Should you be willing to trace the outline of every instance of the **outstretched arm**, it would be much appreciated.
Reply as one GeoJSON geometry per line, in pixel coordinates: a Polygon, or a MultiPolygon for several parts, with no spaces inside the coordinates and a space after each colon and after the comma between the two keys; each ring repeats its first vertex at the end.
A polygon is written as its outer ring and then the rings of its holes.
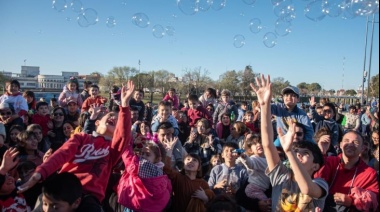
{"type": "MultiPolygon", "coordinates": [[[[279,132],[279,137],[283,148],[288,158],[294,174],[295,180],[298,184],[302,194],[306,194],[313,198],[318,199],[323,195],[322,188],[314,182],[312,181],[311,174],[309,174],[303,165],[299,160],[295,152],[292,147],[293,142],[293,138],[295,134],[296,123],[291,120],[289,122],[289,129],[285,136],[281,130],[279,132]]],[[[296,153],[299,154],[313,154],[310,152],[306,153],[296,153]]],[[[300,156],[303,157],[305,156],[300,156]]]]}
{"type": "Polygon", "coordinates": [[[261,131],[262,143],[264,150],[265,155],[268,165],[269,173],[273,170],[280,161],[280,157],[279,156],[276,148],[273,143],[273,128],[271,120],[271,107],[270,102],[271,104],[272,91],[270,79],[269,74],[265,80],[264,75],[261,75],[261,79],[256,78],[257,87],[251,82],[251,87],[257,95],[259,103],[261,106],[261,131]]]}

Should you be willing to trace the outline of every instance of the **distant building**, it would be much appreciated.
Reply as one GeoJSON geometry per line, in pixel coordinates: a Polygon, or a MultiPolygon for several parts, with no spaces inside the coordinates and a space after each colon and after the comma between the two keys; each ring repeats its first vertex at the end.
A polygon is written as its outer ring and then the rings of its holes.
{"type": "Polygon", "coordinates": [[[39,75],[40,73],[40,67],[36,66],[21,66],[21,73],[20,77],[35,77],[39,75]]]}
{"type": "Polygon", "coordinates": [[[12,72],[8,72],[2,71],[1,74],[6,77],[11,78],[12,76],[12,72]]]}

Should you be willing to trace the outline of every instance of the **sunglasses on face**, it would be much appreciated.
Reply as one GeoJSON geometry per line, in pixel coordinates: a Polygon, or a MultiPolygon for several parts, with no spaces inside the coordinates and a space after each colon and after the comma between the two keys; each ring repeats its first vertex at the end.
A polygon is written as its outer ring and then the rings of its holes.
{"type": "Polygon", "coordinates": [[[333,112],[330,110],[323,110],[323,113],[327,113],[331,114],[333,112]]]}
{"type": "Polygon", "coordinates": [[[13,114],[11,113],[13,112],[4,112],[0,113],[1,116],[8,115],[8,116],[13,114]]]}
{"type": "Polygon", "coordinates": [[[55,118],[56,117],[60,116],[64,116],[64,114],[62,113],[54,113],[55,118]]]}
{"type": "Polygon", "coordinates": [[[299,137],[303,136],[305,134],[302,132],[296,132],[296,136],[299,137]]]}

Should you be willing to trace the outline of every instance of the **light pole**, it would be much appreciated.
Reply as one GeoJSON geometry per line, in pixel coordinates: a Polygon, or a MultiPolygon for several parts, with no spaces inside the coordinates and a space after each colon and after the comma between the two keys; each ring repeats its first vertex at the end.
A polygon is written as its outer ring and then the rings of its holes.
{"type": "MultiPolygon", "coordinates": [[[[367,93],[367,104],[369,103],[370,89],[371,73],[371,67],[372,59],[373,47],[374,31],[374,29],[375,23],[379,23],[380,22],[375,22],[375,14],[373,14],[372,19],[372,33],[371,37],[370,54],[369,62],[368,75],[368,80],[367,84],[368,82],[367,93]]],[[[368,22],[367,23],[368,25],[368,22]]]]}
{"type": "Polygon", "coordinates": [[[367,45],[368,29],[368,15],[366,18],[366,26],[365,41],[365,45],[364,60],[362,76],[361,94],[361,105],[363,105],[364,101],[364,86],[366,71],[365,72],[366,68],[366,63],[367,49],[367,45]]]}
{"type": "Polygon", "coordinates": [[[140,58],[138,62],[139,67],[138,76],[138,87],[140,90],[140,67],[141,63],[140,58]]]}

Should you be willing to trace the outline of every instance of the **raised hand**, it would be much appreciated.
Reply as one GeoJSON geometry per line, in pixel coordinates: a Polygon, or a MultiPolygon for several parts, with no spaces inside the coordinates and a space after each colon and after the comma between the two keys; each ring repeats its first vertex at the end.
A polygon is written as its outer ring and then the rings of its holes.
{"type": "Polygon", "coordinates": [[[272,96],[272,92],[270,79],[270,75],[269,74],[265,80],[264,75],[261,75],[261,78],[256,78],[256,82],[257,86],[255,86],[252,82],[250,85],[254,92],[257,94],[258,100],[261,106],[262,105],[269,104],[271,100],[272,96]]]}
{"type": "Polygon", "coordinates": [[[96,120],[99,114],[101,113],[102,109],[101,109],[103,105],[101,104],[92,104],[89,109],[89,113],[91,114],[90,116],[90,120],[96,120]]]}
{"type": "Polygon", "coordinates": [[[330,146],[331,141],[330,139],[330,135],[325,135],[321,136],[321,137],[318,142],[318,146],[321,150],[323,154],[323,155],[327,155],[326,154],[330,146]]]}
{"type": "Polygon", "coordinates": [[[121,92],[121,106],[124,107],[129,107],[129,102],[132,97],[134,93],[135,86],[133,82],[133,81],[128,80],[127,85],[123,85],[121,92]]]}
{"type": "Polygon", "coordinates": [[[40,173],[36,172],[30,177],[30,178],[27,182],[17,188],[18,189],[17,193],[22,193],[31,188],[37,183],[42,179],[40,178],[42,178],[40,173]]]}
{"type": "Polygon", "coordinates": [[[309,100],[309,102],[310,106],[315,107],[317,103],[315,102],[315,98],[313,95],[309,100]]]}
{"type": "Polygon", "coordinates": [[[285,135],[281,128],[278,128],[279,138],[284,151],[284,152],[288,152],[291,151],[293,140],[295,133],[296,123],[294,120],[290,119],[289,120],[288,122],[289,128],[286,134],[285,135]]]}
{"type": "Polygon", "coordinates": [[[17,165],[19,160],[17,157],[18,153],[19,153],[16,148],[12,148],[5,151],[7,152],[4,153],[0,168],[0,173],[3,172],[2,174],[5,175],[6,173],[17,165]]]}
{"type": "Polygon", "coordinates": [[[193,193],[192,197],[193,197],[203,200],[204,203],[207,203],[208,202],[208,198],[204,190],[200,187],[200,188],[193,193]]]}
{"type": "Polygon", "coordinates": [[[173,137],[170,139],[165,139],[163,143],[162,143],[165,148],[165,149],[167,152],[168,157],[170,155],[171,155],[175,145],[176,145],[177,141],[178,141],[178,137],[173,137]]]}

